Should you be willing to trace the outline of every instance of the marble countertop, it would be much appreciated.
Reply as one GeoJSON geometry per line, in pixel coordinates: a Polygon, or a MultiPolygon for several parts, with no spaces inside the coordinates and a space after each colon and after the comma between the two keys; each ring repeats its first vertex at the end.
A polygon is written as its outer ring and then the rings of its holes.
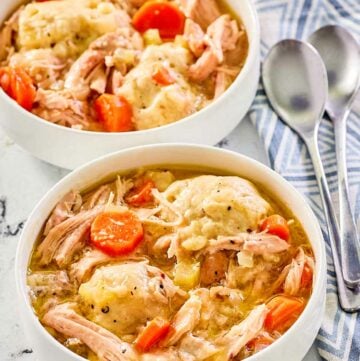
{"type": "MultiPolygon", "coordinates": [[[[28,343],[22,329],[17,310],[14,274],[14,265],[15,251],[21,230],[28,215],[47,190],[69,172],[36,159],[12,142],[0,128],[0,326],[0,361],[36,361],[36,353],[32,349],[32,345],[28,343]]],[[[242,153],[267,164],[267,158],[263,147],[253,127],[248,119],[244,120],[220,145],[225,148],[242,153]]],[[[310,361],[321,360],[314,346],[309,352],[304,361],[310,361]]]]}

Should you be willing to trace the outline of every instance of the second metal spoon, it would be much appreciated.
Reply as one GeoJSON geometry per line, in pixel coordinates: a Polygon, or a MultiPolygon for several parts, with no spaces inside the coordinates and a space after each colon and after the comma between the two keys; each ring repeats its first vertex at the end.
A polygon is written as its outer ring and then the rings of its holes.
{"type": "Polygon", "coordinates": [[[360,283],[360,266],[357,268],[349,268],[344,265],[345,259],[351,263],[356,262],[356,259],[360,259],[360,244],[355,221],[351,208],[348,188],[346,158],[346,120],[350,110],[351,105],[359,88],[360,82],[360,48],[358,44],[351,34],[345,29],[337,25],[330,25],[321,28],[312,34],[308,40],[318,51],[324,62],[327,71],[328,81],[328,97],[325,108],[334,125],[336,157],[337,157],[339,203],[340,213],[339,211],[340,235],[342,240],[340,253],[342,258],[344,279],[351,287],[360,283]]]}
{"type": "MultiPolygon", "coordinates": [[[[360,295],[346,287],[343,277],[342,266],[338,254],[337,249],[341,241],[335,214],[317,144],[318,128],[323,115],[328,91],[326,70],[319,54],[311,45],[297,40],[283,40],[275,45],[270,51],[263,64],[263,82],[268,97],[274,109],[282,119],[300,135],[306,144],[313,162],[315,172],[318,183],[327,225],[337,279],[339,299],[343,310],[354,311],[360,309],[360,295]]],[[[359,267],[359,264],[346,264],[346,267],[359,267]]]]}

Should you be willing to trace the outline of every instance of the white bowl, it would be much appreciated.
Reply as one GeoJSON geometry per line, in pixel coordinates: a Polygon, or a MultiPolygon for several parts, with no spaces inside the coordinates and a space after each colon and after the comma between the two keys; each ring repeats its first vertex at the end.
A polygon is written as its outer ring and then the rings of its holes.
{"type": "Polygon", "coordinates": [[[17,289],[20,309],[25,329],[39,361],[47,361],[50,354],[52,361],[72,361],[84,359],[70,351],[55,340],[43,327],[33,312],[29,298],[26,282],[27,269],[34,244],[45,221],[53,208],[63,195],[73,189],[84,190],[108,175],[144,166],[159,165],[171,166],[175,165],[204,166],[224,172],[242,176],[271,191],[274,196],[293,212],[294,216],[300,221],[312,245],[316,261],[315,280],[313,293],[303,313],[292,327],[278,340],[266,349],[247,359],[252,361],[259,360],[269,361],[290,360],[294,361],[301,360],[313,342],[320,326],[325,305],[326,261],[324,242],[320,228],[314,214],[301,195],[291,185],[275,172],[258,162],[242,155],[232,152],[204,146],[180,144],[164,144],[143,146],[117,152],[94,161],[69,174],[51,189],[42,199],[31,214],[26,223],[18,245],[15,264],[17,289]]]}
{"type": "MultiPolygon", "coordinates": [[[[213,103],[207,107],[181,120],[162,127],[139,131],[120,133],[91,132],[72,129],[59,126],[44,120],[24,110],[0,90],[0,124],[7,134],[19,145],[35,156],[48,162],[64,168],[72,169],[98,157],[122,149],[140,145],[158,143],[181,142],[214,145],[232,131],[245,115],[253,100],[256,92],[259,76],[259,25],[255,8],[252,0],[228,0],[231,7],[242,19],[247,31],[249,39],[249,53],[245,64],[239,75],[227,91],[213,103]]],[[[22,0],[0,0],[0,23],[9,15],[14,8],[14,4],[20,4],[22,0]]]]}

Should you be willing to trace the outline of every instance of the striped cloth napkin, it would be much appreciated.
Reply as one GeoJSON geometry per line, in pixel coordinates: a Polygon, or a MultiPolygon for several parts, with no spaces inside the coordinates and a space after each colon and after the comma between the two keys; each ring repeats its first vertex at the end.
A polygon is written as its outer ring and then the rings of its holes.
{"type": "MultiPolygon", "coordinates": [[[[255,0],[261,25],[261,58],[265,57],[271,47],[278,41],[285,38],[294,38],[306,40],[309,35],[318,28],[328,24],[338,24],[344,26],[359,40],[360,36],[360,0],[255,0]]],[[[313,168],[309,155],[303,142],[294,132],[279,119],[269,105],[261,83],[256,98],[249,113],[251,120],[256,128],[267,151],[271,167],[293,184],[307,199],[315,214],[320,222],[327,242],[327,235],[319,193],[313,168]]],[[[337,361],[341,360],[360,361],[360,313],[347,314],[340,309],[337,298],[335,274],[329,245],[327,244],[328,279],[327,289],[326,314],[316,341],[316,345],[322,359],[330,361],[337,361]]],[[[347,148],[348,172],[352,204],[360,231],[360,96],[358,96],[348,120],[347,148]]],[[[335,205],[337,206],[337,169],[335,157],[333,128],[330,120],[324,119],[321,124],[319,136],[319,146],[329,185],[335,205]]],[[[226,147],[231,147],[230,141],[226,147]]]]}

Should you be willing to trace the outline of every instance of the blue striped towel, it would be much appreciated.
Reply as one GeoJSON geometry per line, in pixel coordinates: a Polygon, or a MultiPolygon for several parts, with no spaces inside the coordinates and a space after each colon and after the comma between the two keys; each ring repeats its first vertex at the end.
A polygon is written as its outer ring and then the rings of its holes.
{"type": "MultiPolygon", "coordinates": [[[[347,28],[358,40],[360,36],[360,0],[256,0],[261,27],[261,55],[263,59],[273,44],[284,38],[294,38],[306,40],[309,35],[318,28],[328,24],[338,24],[347,28]]],[[[249,115],[265,146],[269,159],[271,167],[293,184],[306,198],[320,222],[326,239],[325,223],[318,189],[314,172],[310,158],[305,146],[300,138],[276,116],[270,107],[261,83],[249,115]]],[[[326,315],[316,341],[316,345],[323,360],[334,361],[344,360],[360,361],[360,313],[348,314],[340,309],[337,298],[335,277],[330,248],[327,244],[328,275],[326,315]]],[[[358,95],[348,121],[347,147],[348,157],[348,172],[352,204],[359,226],[360,203],[360,98],[358,95]]],[[[330,188],[335,204],[337,203],[337,172],[334,147],[334,137],[332,124],[324,118],[320,127],[319,140],[320,149],[330,188]]],[[[226,147],[232,147],[230,141],[226,147]]]]}

